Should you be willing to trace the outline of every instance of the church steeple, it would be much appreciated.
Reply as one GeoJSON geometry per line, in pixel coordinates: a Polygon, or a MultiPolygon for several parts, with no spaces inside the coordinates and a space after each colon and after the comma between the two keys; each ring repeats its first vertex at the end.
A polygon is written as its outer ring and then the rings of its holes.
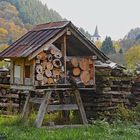
{"type": "Polygon", "coordinates": [[[93,42],[97,42],[95,41],[100,40],[101,37],[98,32],[98,27],[96,26],[94,34],[91,39],[92,39],[93,42]]]}

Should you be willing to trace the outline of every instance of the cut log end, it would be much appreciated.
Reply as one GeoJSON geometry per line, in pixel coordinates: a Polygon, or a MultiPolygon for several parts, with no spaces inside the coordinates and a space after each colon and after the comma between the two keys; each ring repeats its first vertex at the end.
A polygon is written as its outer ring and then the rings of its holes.
{"type": "Polygon", "coordinates": [[[85,71],[88,70],[89,70],[89,60],[84,58],[82,58],[79,63],[80,68],[85,71]]]}
{"type": "Polygon", "coordinates": [[[78,67],[78,59],[76,58],[72,58],[71,61],[71,65],[72,63],[73,67],[78,67]]]}
{"type": "Polygon", "coordinates": [[[43,79],[43,75],[42,74],[38,74],[37,73],[36,78],[38,81],[42,81],[43,79]]]}
{"type": "Polygon", "coordinates": [[[75,76],[79,76],[81,72],[80,68],[77,67],[73,69],[73,75],[75,76]]]}
{"type": "Polygon", "coordinates": [[[42,74],[43,72],[43,67],[40,65],[36,65],[36,71],[38,74],[42,74]]]}
{"type": "Polygon", "coordinates": [[[85,84],[87,84],[90,80],[90,75],[89,71],[83,71],[80,76],[81,81],[85,84]]]}

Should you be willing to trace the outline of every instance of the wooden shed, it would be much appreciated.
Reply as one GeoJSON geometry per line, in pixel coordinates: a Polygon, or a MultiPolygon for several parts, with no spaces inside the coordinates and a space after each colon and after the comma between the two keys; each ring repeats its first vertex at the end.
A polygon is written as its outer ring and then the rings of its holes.
{"type": "Polygon", "coordinates": [[[96,46],[81,33],[76,26],[75,26],[69,21],[61,21],[59,22],[49,23],[38,25],[24,35],[12,44],[6,49],[0,53],[0,59],[10,58],[11,62],[10,79],[10,85],[11,89],[22,90],[28,90],[29,92],[24,105],[22,116],[24,118],[29,115],[29,108],[30,102],[33,103],[40,104],[40,106],[37,117],[35,123],[36,127],[41,127],[46,112],[51,111],[62,111],[79,110],[81,115],[82,120],[84,124],[88,123],[85,112],[80,95],[79,90],[95,90],[95,61],[98,60],[105,62],[109,59],[101,51],[96,48],[96,46]],[[50,101],[52,93],[58,91],[62,92],[57,92],[59,97],[57,103],[54,104],[50,101]],[[44,94],[43,98],[32,97],[30,93],[35,92],[39,92],[43,90],[44,94]],[[71,92],[68,93],[69,90],[76,90],[72,93],[74,94],[76,104],[70,100],[65,99],[72,94],[71,92]]]}
{"type": "Polygon", "coordinates": [[[63,21],[59,22],[49,23],[38,25],[19,39],[16,41],[0,54],[0,58],[11,58],[11,88],[18,89],[27,89],[32,90],[38,88],[45,88],[51,85],[51,86],[55,85],[63,87],[64,86],[70,85],[69,81],[69,77],[73,77],[79,87],[87,87],[94,88],[95,84],[94,63],[95,60],[98,59],[104,62],[108,59],[102,52],[98,50],[94,44],[90,41],[69,21],[63,21]]]}

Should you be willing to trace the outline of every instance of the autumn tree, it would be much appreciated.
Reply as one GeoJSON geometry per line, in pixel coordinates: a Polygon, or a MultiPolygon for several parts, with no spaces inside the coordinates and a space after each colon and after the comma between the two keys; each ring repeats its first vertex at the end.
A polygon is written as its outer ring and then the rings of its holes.
{"type": "Polygon", "coordinates": [[[115,49],[116,53],[118,53],[119,52],[121,48],[120,43],[120,41],[113,41],[113,46],[115,49]]]}
{"type": "Polygon", "coordinates": [[[98,49],[101,49],[102,43],[100,40],[96,40],[98,41],[95,41],[95,44],[98,49]]]}
{"type": "Polygon", "coordinates": [[[137,64],[139,64],[140,62],[140,45],[134,45],[136,46],[132,46],[126,53],[125,56],[125,60],[128,68],[131,69],[135,69],[137,64]]]}

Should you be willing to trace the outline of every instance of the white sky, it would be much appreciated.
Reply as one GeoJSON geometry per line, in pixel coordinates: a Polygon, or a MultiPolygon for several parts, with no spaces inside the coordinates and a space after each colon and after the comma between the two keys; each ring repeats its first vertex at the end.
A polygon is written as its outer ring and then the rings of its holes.
{"type": "Polygon", "coordinates": [[[100,34],[103,39],[106,36],[111,36],[112,39],[116,40],[124,37],[129,30],[133,28],[140,27],[140,0],[40,0],[44,3],[48,2],[47,3],[48,7],[53,9],[57,11],[62,17],[72,21],[76,26],[81,27],[82,27],[90,33],[93,34],[95,29],[95,26],[98,25],[99,34],[100,34]]]}

